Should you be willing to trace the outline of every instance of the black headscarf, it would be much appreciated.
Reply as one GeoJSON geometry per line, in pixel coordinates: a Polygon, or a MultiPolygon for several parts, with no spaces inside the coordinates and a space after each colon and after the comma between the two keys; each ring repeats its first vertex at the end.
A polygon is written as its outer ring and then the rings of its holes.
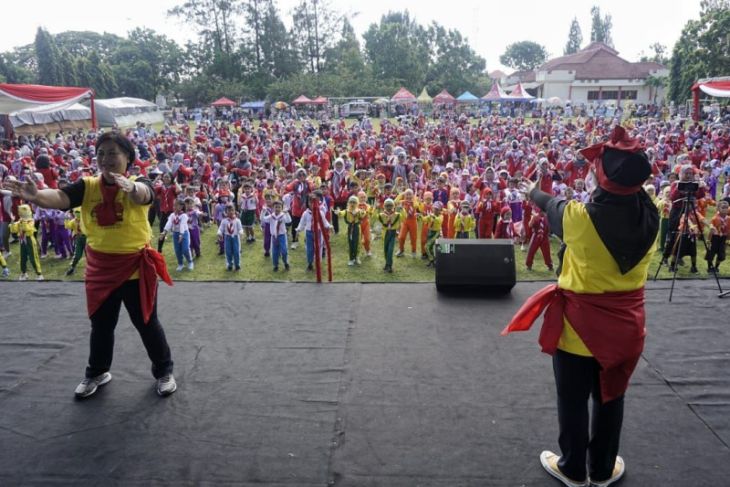
{"type": "Polygon", "coordinates": [[[659,212],[647,193],[642,189],[637,193],[629,195],[616,195],[599,187],[594,190],[591,203],[586,204],[586,209],[599,236],[609,252],[618,265],[622,274],[626,274],[641,261],[654,244],[659,228],[659,212]]]}

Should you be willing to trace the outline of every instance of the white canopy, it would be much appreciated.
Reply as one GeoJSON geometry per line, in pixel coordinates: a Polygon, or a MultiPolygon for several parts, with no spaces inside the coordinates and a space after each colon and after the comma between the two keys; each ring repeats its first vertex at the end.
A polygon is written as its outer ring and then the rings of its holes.
{"type": "Polygon", "coordinates": [[[122,98],[100,99],[95,100],[96,112],[97,119],[100,126],[110,126],[115,123],[121,127],[135,126],[136,122],[151,123],[158,123],[164,120],[163,114],[155,103],[140,98],[120,97],[122,98]]]}

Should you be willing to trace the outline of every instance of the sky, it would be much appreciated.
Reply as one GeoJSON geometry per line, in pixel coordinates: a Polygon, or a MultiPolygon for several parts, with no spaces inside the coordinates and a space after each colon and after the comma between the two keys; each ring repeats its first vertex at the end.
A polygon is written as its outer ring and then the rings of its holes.
{"type": "MultiPolygon", "coordinates": [[[[664,44],[670,52],[686,22],[699,17],[699,0],[593,0],[585,2],[578,0],[527,0],[500,3],[471,0],[452,0],[444,6],[442,2],[403,0],[329,0],[332,7],[341,12],[349,14],[356,32],[361,35],[387,11],[408,10],[418,23],[425,25],[435,21],[446,27],[459,30],[476,52],[486,59],[488,71],[500,69],[509,73],[511,69],[499,64],[499,57],[512,42],[530,40],[545,46],[551,58],[562,55],[572,19],[576,17],[581,25],[584,47],[590,39],[590,7],[598,4],[603,14],[611,14],[613,23],[612,36],[619,55],[630,61],[637,61],[642,52],[651,54],[649,46],[656,42],[664,44]]],[[[121,2],[103,3],[80,0],[27,0],[20,2],[3,2],[3,27],[0,31],[0,52],[33,42],[36,30],[40,25],[53,34],[69,30],[87,30],[124,35],[134,27],[145,26],[164,34],[182,44],[196,37],[194,31],[175,18],[168,17],[165,11],[184,0],[125,0],[121,2]]],[[[291,10],[300,0],[277,0],[283,19],[288,24],[291,10]]]]}

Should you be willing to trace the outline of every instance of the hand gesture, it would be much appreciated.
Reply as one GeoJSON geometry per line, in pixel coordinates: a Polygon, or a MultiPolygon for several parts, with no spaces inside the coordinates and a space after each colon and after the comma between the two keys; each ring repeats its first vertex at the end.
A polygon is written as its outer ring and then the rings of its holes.
{"type": "Polygon", "coordinates": [[[116,173],[110,173],[114,179],[114,183],[124,192],[129,193],[133,191],[135,186],[135,183],[123,175],[116,173]]]}
{"type": "Polygon", "coordinates": [[[27,201],[33,201],[38,193],[38,189],[32,177],[28,177],[24,182],[13,180],[6,180],[4,184],[5,188],[12,192],[13,196],[19,197],[27,201]]]}
{"type": "Polygon", "coordinates": [[[523,195],[525,199],[529,201],[530,197],[530,193],[537,187],[537,181],[532,181],[528,179],[524,178],[519,184],[518,187],[518,191],[523,195]]]}

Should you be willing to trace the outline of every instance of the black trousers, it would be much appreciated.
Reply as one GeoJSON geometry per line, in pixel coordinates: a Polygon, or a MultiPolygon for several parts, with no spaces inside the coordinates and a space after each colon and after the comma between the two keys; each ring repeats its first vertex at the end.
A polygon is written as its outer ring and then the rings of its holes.
{"type": "Polygon", "coordinates": [[[87,378],[95,377],[110,370],[113,357],[114,341],[114,333],[118,320],[121,306],[123,302],[129,314],[131,321],[139,333],[148,355],[152,363],[152,374],[156,379],[173,372],[173,363],[164,331],[157,317],[156,301],[148,324],[144,323],[139,293],[139,279],[127,281],[113,292],[91,317],[91,329],[89,362],[85,374],[87,378]]]}
{"type": "Polygon", "coordinates": [[[338,211],[342,210],[347,208],[347,203],[336,203],[333,205],[332,218],[332,224],[335,234],[339,234],[339,222],[338,211]]]}
{"type": "Polygon", "coordinates": [[[558,350],[553,357],[553,365],[558,397],[559,443],[561,456],[558,466],[565,475],[574,480],[579,481],[585,480],[588,472],[592,481],[604,481],[611,477],[618,452],[623,418],[624,396],[602,404],[599,380],[600,365],[594,357],[584,357],[558,350]],[[589,400],[592,396],[592,409],[589,422],[589,400]]]}

